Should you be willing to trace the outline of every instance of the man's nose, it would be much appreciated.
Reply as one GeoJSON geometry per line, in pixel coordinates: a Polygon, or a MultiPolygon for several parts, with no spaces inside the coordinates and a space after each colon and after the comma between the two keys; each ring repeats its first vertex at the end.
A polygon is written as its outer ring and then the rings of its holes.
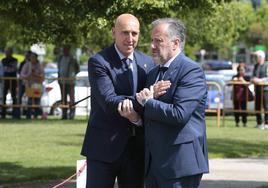
{"type": "Polygon", "coordinates": [[[127,40],[128,42],[132,42],[134,37],[133,36],[130,32],[127,36],[127,40]]]}
{"type": "Polygon", "coordinates": [[[151,48],[154,49],[155,49],[155,45],[152,41],[151,43],[151,48]]]}

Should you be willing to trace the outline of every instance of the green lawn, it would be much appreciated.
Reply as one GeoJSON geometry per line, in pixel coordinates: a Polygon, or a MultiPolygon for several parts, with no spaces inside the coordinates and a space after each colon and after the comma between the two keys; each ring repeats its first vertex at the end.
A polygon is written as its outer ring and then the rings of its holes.
{"type": "MultiPolygon", "coordinates": [[[[80,151],[87,123],[86,118],[82,118],[74,120],[64,121],[56,119],[26,121],[28,120],[0,120],[0,185],[3,183],[10,183],[41,180],[56,179],[61,179],[69,176],[75,173],[76,160],[84,158],[80,155],[80,151]]],[[[207,119],[207,130],[209,157],[214,158],[218,157],[223,158],[233,157],[268,156],[268,141],[268,131],[259,130],[254,128],[255,122],[255,118],[250,116],[248,128],[235,128],[232,115],[225,120],[225,127],[217,128],[215,117],[208,116],[207,119]]]]}
{"type": "Polygon", "coordinates": [[[50,179],[61,179],[75,173],[76,159],[84,159],[80,155],[80,151],[86,126],[86,120],[77,120],[63,121],[54,119],[52,120],[35,120],[31,121],[23,120],[18,121],[6,120],[7,121],[0,120],[0,184],[6,182],[19,182],[50,179]]]}
{"type": "Polygon", "coordinates": [[[268,148],[268,130],[261,130],[254,128],[256,124],[255,120],[255,116],[250,116],[248,119],[248,125],[246,128],[242,127],[237,128],[235,125],[234,119],[232,116],[228,116],[225,120],[225,126],[223,127],[217,128],[216,123],[215,117],[207,117],[207,132],[208,144],[209,158],[232,158],[247,157],[251,157],[268,156],[268,150],[265,148],[268,148]]]}

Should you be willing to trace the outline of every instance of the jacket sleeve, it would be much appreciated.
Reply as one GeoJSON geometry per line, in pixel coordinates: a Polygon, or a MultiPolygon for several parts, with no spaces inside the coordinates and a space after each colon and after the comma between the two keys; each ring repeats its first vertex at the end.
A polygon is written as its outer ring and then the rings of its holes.
{"type": "Polygon", "coordinates": [[[113,84],[109,70],[105,65],[95,58],[90,58],[88,65],[89,80],[91,87],[91,92],[92,96],[101,107],[103,111],[110,114],[113,113],[118,113],[117,109],[119,102],[120,102],[126,98],[126,96],[118,95],[115,92],[114,84],[113,84]]]}
{"type": "Polygon", "coordinates": [[[175,87],[174,92],[171,97],[172,97],[172,103],[165,103],[161,101],[153,99],[148,100],[145,106],[145,117],[153,121],[161,122],[165,124],[173,125],[178,126],[184,126],[188,122],[194,111],[201,107],[201,113],[205,108],[205,104],[206,98],[207,88],[203,72],[200,67],[195,67],[190,70],[181,77],[181,79],[177,79],[177,83],[173,83],[171,87],[175,87]]]}

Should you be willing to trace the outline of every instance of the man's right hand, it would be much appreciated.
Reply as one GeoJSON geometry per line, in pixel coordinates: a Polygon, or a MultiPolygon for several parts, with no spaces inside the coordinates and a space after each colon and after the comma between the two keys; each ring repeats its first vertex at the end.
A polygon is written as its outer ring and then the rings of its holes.
{"type": "Polygon", "coordinates": [[[169,80],[163,81],[165,80],[160,80],[162,81],[159,81],[153,85],[154,89],[154,98],[156,99],[165,94],[168,88],[169,89],[171,85],[171,83],[169,80]]]}
{"type": "Polygon", "coordinates": [[[125,100],[119,103],[118,107],[117,111],[118,109],[119,114],[123,117],[127,118],[130,122],[137,122],[141,119],[137,112],[134,110],[132,101],[128,99],[125,99],[125,100]]]}

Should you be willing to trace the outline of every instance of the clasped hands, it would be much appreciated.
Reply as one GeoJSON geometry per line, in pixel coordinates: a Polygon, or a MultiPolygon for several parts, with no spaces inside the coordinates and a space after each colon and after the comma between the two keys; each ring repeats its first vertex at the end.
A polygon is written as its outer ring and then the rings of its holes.
{"type": "MultiPolygon", "coordinates": [[[[150,89],[146,88],[143,89],[143,90],[136,94],[136,98],[140,105],[141,103],[142,107],[149,99],[156,99],[165,94],[170,86],[171,84],[169,80],[165,81],[161,80],[154,84],[155,85],[150,86],[150,89]]],[[[134,123],[139,121],[141,119],[138,113],[134,110],[132,101],[128,99],[126,99],[118,104],[118,111],[121,116],[126,118],[130,121],[134,123]]]]}

